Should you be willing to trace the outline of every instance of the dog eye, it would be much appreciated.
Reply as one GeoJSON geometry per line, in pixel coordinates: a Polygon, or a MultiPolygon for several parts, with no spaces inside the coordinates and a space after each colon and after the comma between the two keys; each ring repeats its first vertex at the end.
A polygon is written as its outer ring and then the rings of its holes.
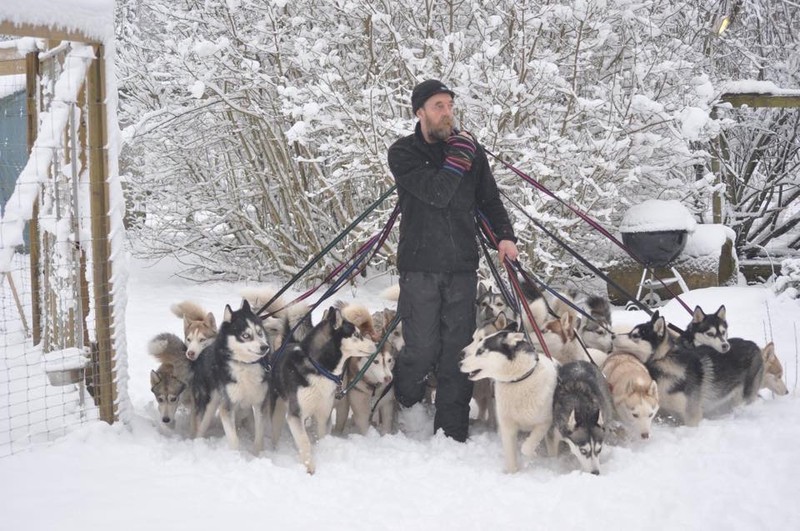
{"type": "Polygon", "coordinates": [[[371,362],[375,365],[379,365],[377,364],[379,363],[377,359],[376,359],[371,362]]]}
{"type": "Polygon", "coordinates": [[[638,418],[641,416],[637,413],[633,413],[632,417],[633,416],[634,418],[638,418]]]}
{"type": "Polygon", "coordinates": [[[173,397],[175,396],[169,398],[170,403],[171,402],[175,402],[177,399],[177,397],[173,397]]]}
{"type": "Polygon", "coordinates": [[[241,336],[243,340],[250,340],[252,337],[250,333],[248,332],[243,332],[241,336]]]}
{"type": "Polygon", "coordinates": [[[158,397],[157,400],[158,403],[163,403],[164,401],[165,400],[161,397],[158,397]]]}

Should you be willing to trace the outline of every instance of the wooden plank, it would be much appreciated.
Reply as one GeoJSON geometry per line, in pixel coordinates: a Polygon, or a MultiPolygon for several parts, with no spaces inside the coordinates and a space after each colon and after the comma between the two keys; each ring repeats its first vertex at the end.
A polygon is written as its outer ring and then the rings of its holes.
{"type": "Polygon", "coordinates": [[[115,366],[113,304],[113,287],[111,282],[110,241],[110,221],[109,216],[110,204],[108,184],[106,100],[104,46],[95,44],[95,58],[89,69],[86,82],[87,91],[90,200],[90,212],[93,258],[93,284],[95,307],[96,338],[98,365],[98,388],[95,392],[101,419],[109,423],[114,423],[117,419],[115,408],[117,393],[115,377],[115,366]]]}
{"type": "Polygon", "coordinates": [[[26,71],[26,62],[23,58],[18,60],[0,60],[0,76],[9,75],[24,74],[26,71]]]}
{"type": "MultiPolygon", "coordinates": [[[[20,54],[16,47],[10,47],[8,48],[0,48],[0,61],[8,61],[25,60],[25,54],[20,54]]],[[[7,42],[13,42],[12,40],[7,42]]]]}
{"type": "Polygon", "coordinates": [[[0,35],[4,35],[40,38],[61,41],[66,40],[94,44],[98,40],[88,38],[87,36],[78,31],[61,27],[51,27],[36,25],[25,23],[18,24],[5,20],[0,20],[0,35]]]}
{"type": "Polygon", "coordinates": [[[755,93],[725,93],[720,96],[720,103],[729,103],[735,107],[747,106],[752,107],[795,108],[800,107],[800,95],[793,96],[791,95],[779,95],[755,93]]]}

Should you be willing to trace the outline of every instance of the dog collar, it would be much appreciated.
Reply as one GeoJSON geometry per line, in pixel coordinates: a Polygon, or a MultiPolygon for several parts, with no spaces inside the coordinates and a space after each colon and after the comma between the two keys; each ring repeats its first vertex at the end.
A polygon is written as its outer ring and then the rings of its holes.
{"type": "Polygon", "coordinates": [[[530,370],[525,373],[525,374],[518,378],[504,383],[516,383],[520,382],[524,380],[532,375],[536,368],[535,364],[530,370]]]}

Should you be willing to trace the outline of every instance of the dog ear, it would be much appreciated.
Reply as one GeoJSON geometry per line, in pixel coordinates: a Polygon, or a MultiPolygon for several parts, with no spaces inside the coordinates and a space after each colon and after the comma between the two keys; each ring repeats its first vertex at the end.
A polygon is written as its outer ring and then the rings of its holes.
{"type": "Polygon", "coordinates": [[[602,412],[602,410],[599,410],[598,413],[597,425],[602,428],[603,426],[604,428],[604,420],[602,412]]]}
{"type": "Polygon", "coordinates": [[[223,323],[229,323],[232,319],[232,315],[233,311],[230,306],[230,305],[226,304],[223,315],[223,323]]]}
{"type": "Polygon", "coordinates": [[[249,301],[245,298],[243,298],[240,310],[243,310],[248,313],[252,313],[251,307],[249,301]]]}
{"type": "Polygon", "coordinates": [[[700,323],[704,319],[706,315],[703,311],[699,305],[694,308],[692,323],[700,323]]]}
{"type": "Polygon", "coordinates": [[[215,318],[213,314],[214,313],[208,312],[205,318],[206,323],[211,329],[216,330],[217,328],[215,318]]]}
{"type": "Polygon", "coordinates": [[[762,350],[762,358],[767,361],[775,357],[775,350],[773,342],[769,342],[762,350]]]}
{"type": "Polygon", "coordinates": [[[656,310],[651,317],[651,321],[650,321],[653,325],[660,317],[660,315],[659,310],[656,310]]]}
{"type": "Polygon", "coordinates": [[[665,334],[666,325],[666,321],[663,317],[659,317],[658,319],[654,321],[654,331],[659,337],[665,334]]]}
{"type": "Polygon", "coordinates": [[[332,306],[326,311],[326,316],[329,321],[335,329],[341,328],[344,320],[343,316],[340,310],[334,306],[332,306]]]}
{"type": "Polygon", "coordinates": [[[570,414],[569,418],[567,422],[567,429],[570,433],[574,431],[577,425],[576,419],[575,416],[575,410],[573,409],[570,414]]]}
{"type": "Polygon", "coordinates": [[[719,309],[717,310],[716,315],[718,318],[723,320],[726,319],[726,309],[724,305],[725,304],[721,305],[719,309]]]}
{"type": "Polygon", "coordinates": [[[150,377],[151,388],[156,386],[160,381],[161,383],[161,378],[159,374],[154,370],[151,370],[150,377]]]}
{"type": "Polygon", "coordinates": [[[479,281],[478,283],[477,298],[479,299],[488,291],[484,283],[484,282],[479,281]]]}
{"type": "Polygon", "coordinates": [[[657,382],[653,380],[650,385],[647,394],[651,397],[657,400],[658,399],[657,382]]]}

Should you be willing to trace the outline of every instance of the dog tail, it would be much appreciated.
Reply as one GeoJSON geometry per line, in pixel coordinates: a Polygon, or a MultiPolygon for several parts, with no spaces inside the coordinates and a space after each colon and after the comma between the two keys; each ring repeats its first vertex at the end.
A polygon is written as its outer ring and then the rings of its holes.
{"type": "Polygon", "coordinates": [[[343,317],[348,321],[354,324],[363,335],[373,338],[377,335],[372,316],[369,311],[364,305],[357,303],[345,303],[337,300],[336,307],[340,309],[343,317]]]}
{"type": "MultiPolygon", "coordinates": [[[[277,292],[272,286],[261,286],[259,287],[247,287],[240,290],[240,295],[247,300],[254,312],[261,310],[262,307],[272,300],[277,292]]],[[[285,303],[281,297],[274,301],[266,308],[261,312],[262,314],[273,313],[282,313],[285,303]]]]}
{"type": "Polygon", "coordinates": [[[395,284],[385,289],[380,293],[380,297],[387,300],[395,302],[399,300],[400,290],[399,284],[395,284]]]}
{"type": "Polygon", "coordinates": [[[185,355],[187,348],[183,341],[177,335],[166,332],[153,337],[148,344],[148,351],[150,355],[154,357],[163,364],[169,364],[174,366],[184,362],[189,362],[185,355]]]}
{"type": "Polygon", "coordinates": [[[203,321],[209,313],[198,304],[192,301],[183,301],[179,303],[173,304],[170,308],[173,314],[182,319],[189,321],[203,321]]]}

